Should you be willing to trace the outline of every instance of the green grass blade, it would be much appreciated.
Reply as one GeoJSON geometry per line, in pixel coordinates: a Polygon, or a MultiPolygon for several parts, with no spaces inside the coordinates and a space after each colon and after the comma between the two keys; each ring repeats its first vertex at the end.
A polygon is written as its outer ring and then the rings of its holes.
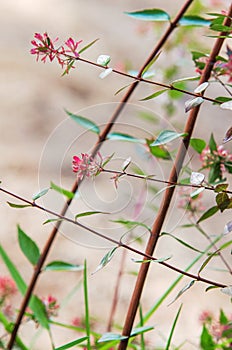
{"type": "Polygon", "coordinates": [[[165,350],[169,350],[171,342],[175,328],[180,314],[182,307],[182,303],[179,308],[173,323],[169,337],[167,343],[165,350]]]}
{"type": "Polygon", "coordinates": [[[87,342],[87,350],[91,350],[90,337],[90,328],[89,311],[88,296],[88,292],[87,275],[87,264],[85,259],[84,266],[84,279],[83,283],[84,287],[84,293],[85,311],[85,322],[86,330],[87,342]]]}

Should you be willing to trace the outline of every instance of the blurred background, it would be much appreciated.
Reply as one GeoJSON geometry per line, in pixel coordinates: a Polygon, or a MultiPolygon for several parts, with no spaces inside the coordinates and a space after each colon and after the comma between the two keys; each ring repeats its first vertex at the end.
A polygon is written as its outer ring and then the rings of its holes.
{"type": "MultiPolygon", "coordinates": [[[[111,66],[120,69],[139,69],[166,28],[165,24],[154,24],[141,22],[128,17],[123,13],[146,8],[162,8],[173,17],[184,3],[183,0],[170,1],[126,0],[110,1],[56,0],[33,2],[26,0],[0,0],[0,42],[2,54],[0,58],[0,114],[1,154],[0,161],[2,187],[29,199],[42,188],[49,186],[51,180],[69,190],[75,178],[71,167],[72,155],[90,151],[96,141],[96,135],[85,131],[68,119],[64,109],[77,113],[93,120],[103,128],[124,92],[114,95],[118,89],[131,82],[127,79],[113,74],[102,80],[98,78],[101,70],[79,61],[74,69],[63,78],[61,69],[56,63],[38,64],[30,52],[34,32],[43,33],[47,31],[52,38],[59,37],[60,44],[70,37],[83,41],[83,46],[98,38],[98,42],[81,56],[95,62],[99,54],[110,54],[111,66]]],[[[118,252],[110,264],[96,274],[92,275],[104,255],[112,245],[93,237],[87,232],[76,232],[76,228],[63,225],[47,260],[61,260],[81,265],[87,258],[89,275],[90,311],[94,326],[99,332],[105,332],[107,324],[118,271],[123,252],[118,252]]],[[[198,319],[202,311],[209,310],[218,315],[220,309],[231,310],[229,297],[216,290],[205,293],[206,286],[201,284],[195,286],[175,303],[168,306],[178,292],[190,280],[184,279],[165,301],[147,324],[155,326],[155,330],[147,336],[151,349],[163,345],[168,334],[180,303],[184,304],[174,338],[175,346],[187,340],[182,349],[197,349],[201,326],[198,319]]],[[[142,138],[152,138],[163,128],[182,130],[186,117],[184,109],[185,96],[175,101],[175,106],[169,105],[166,96],[142,103],[138,100],[154,92],[153,88],[141,84],[115,126],[114,131],[126,132],[142,138]]],[[[134,182],[121,181],[117,191],[109,176],[95,181],[86,181],[80,191],[81,202],[73,205],[70,214],[88,210],[110,211],[114,220],[123,217],[131,220],[136,217],[135,208],[139,198],[148,198],[148,187],[134,182]]],[[[10,208],[5,202],[15,200],[1,193],[0,218],[1,222],[0,235],[1,244],[15,263],[25,280],[29,281],[33,271],[20,250],[17,241],[17,224],[43,248],[52,226],[41,224],[48,219],[46,214],[30,209],[19,210],[10,208]]],[[[195,28],[189,39],[187,30],[178,45],[167,43],[157,63],[154,80],[168,83],[175,79],[196,74],[189,51],[196,49],[209,50],[215,41],[206,37],[203,29],[195,28]],[[176,69],[169,80],[167,70],[169,65],[176,69]],[[188,51],[183,49],[189,45],[188,51]]],[[[75,272],[42,273],[36,288],[37,295],[41,297],[52,294],[62,306],[57,321],[71,324],[72,319],[84,317],[83,296],[81,282],[83,274],[75,272]]],[[[164,164],[153,160],[149,164],[143,150],[129,143],[114,142],[103,146],[102,153],[104,157],[115,152],[115,159],[111,166],[118,168],[127,157],[131,156],[135,165],[144,171],[166,179],[172,163],[164,164]]],[[[212,131],[219,145],[230,125],[229,111],[223,111],[207,103],[203,106],[194,135],[208,140],[212,131]]],[[[152,266],[143,296],[142,302],[144,313],[157,301],[178,275],[160,266],[152,266]]],[[[135,281],[134,273],[139,269],[131,260],[133,254],[127,253],[120,289],[119,305],[115,317],[115,323],[122,325],[135,281]]],[[[183,248],[174,241],[165,238],[160,241],[156,257],[173,256],[171,263],[184,269],[197,254],[183,248]]],[[[28,345],[31,340],[31,334],[35,334],[29,349],[51,349],[47,334],[37,330],[32,322],[25,323],[20,329],[22,337],[28,345]]],[[[83,220],[87,224],[118,239],[122,233],[121,226],[110,223],[107,217],[83,220]]],[[[180,234],[178,225],[185,223],[184,211],[172,209],[164,230],[180,234]]],[[[218,220],[212,219],[203,226],[212,237],[222,232],[224,225],[230,218],[229,213],[223,213],[218,220]]],[[[78,336],[73,332],[54,326],[53,330],[56,347],[78,336]]],[[[55,194],[49,195],[39,203],[58,211],[63,206],[63,199],[55,194]]],[[[210,12],[221,11],[229,6],[230,1],[206,1],[198,1],[210,12]]],[[[195,232],[190,230],[181,237],[202,250],[207,242],[195,232]]],[[[161,196],[152,201],[153,207],[146,211],[143,207],[140,212],[148,218],[147,224],[153,223],[153,212],[159,205],[161,196]]],[[[209,278],[230,284],[228,275],[208,269],[206,273],[209,278]]],[[[8,274],[6,267],[0,260],[0,275],[8,274]]],[[[207,195],[204,204],[208,208],[214,197],[207,195]]],[[[219,96],[214,86],[207,91],[209,95],[219,96]]],[[[18,308],[22,299],[18,294],[14,301],[18,308]]],[[[178,44],[178,37],[174,33],[172,40],[178,44]]],[[[231,151],[231,144],[226,144],[227,149],[231,151]]],[[[200,164],[193,158],[192,163],[200,164]]]]}

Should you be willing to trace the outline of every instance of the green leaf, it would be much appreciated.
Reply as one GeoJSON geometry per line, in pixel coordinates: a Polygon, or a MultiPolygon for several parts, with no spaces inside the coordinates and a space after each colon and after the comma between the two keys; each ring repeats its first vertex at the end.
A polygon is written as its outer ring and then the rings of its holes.
{"type": "Polygon", "coordinates": [[[47,194],[50,189],[50,187],[48,188],[46,188],[33,195],[32,200],[34,201],[40,198],[46,194],[47,194]]]}
{"type": "Polygon", "coordinates": [[[118,247],[119,246],[117,246],[113,248],[108,252],[107,253],[102,259],[96,270],[91,274],[94,274],[95,273],[107,265],[111,260],[112,259],[115,252],[118,247]]]}
{"type": "Polygon", "coordinates": [[[106,342],[115,340],[118,341],[128,339],[128,337],[127,336],[123,336],[119,334],[109,332],[104,334],[103,334],[99,340],[98,339],[98,343],[106,342]]]}
{"type": "Polygon", "coordinates": [[[196,280],[191,280],[190,282],[181,289],[175,298],[169,305],[173,304],[179,297],[194,285],[195,281],[196,280]]]}
{"type": "Polygon", "coordinates": [[[215,104],[227,102],[232,101],[232,98],[221,96],[219,96],[214,99],[214,100],[218,102],[218,103],[213,102],[213,104],[215,104]]]}
{"type": "Polygon", "coordinates": [[[108,139],[113,140],[125,141],[137,143],[141,143],[143,144],[147,142],[143,139],[139,139],[127,134],[122,133],[118,132],[112,132],[114,133],[109,133],[107,137],[108,139]]]}
{"type": "Polygon", "coordinates": [[[38,247],[34,241],[21,229],[19,225],[17,226],[18,232],[18,240],[21,250],[23,253],[27,258],[31,264],[35,266],[36,265],[38,261],[40,256],[40,252],[38,247]]]}
{"type": "Polygon", "coordinates": [[[212,154],[215,152],[213,151],[217,151],[217,146],[216,142],[212,133],[211,134],[209,142],[209,147],[212,154]]]}
{"type": "Polygon", "coordinates": [[[174,131],[170,130],[164,130],[159,134],[157,138],[151,145],[152,146],[157,146],[165,144],[174,140],[178,138],[183,137],[187,135],[186,133],[178,133],[174,131]]]}
{"type": "Polygon", "coordinates": [[[229,321],[222,309],[220,311],[220,318],[219,318],[221,326],[222,325],[227,325],[227,324],[229,321]]]}
{"type": "Polygon", "coordinates": [[[208,176],[208,181],[210,184],[214,184],[217,179],[222,179],[221,166],[220,162],[216,161],[218,162],[216,162],[211,166],[208,176]]]}
{"type": "Polygon", "coordinates": [[[100,132],[100,130],[98,126],[92,121],[84,117],[77,115],[74,114],[66,110],[65,109],[66,114],[68,114],[76,123],[80,125],[86,129],[87,129],[97,134],[101,133],[100,132]]]}
{"type": "Polygon", "coordinates": [[[182,304],[181,304],[178,310],[172,326],[168,339],[167,344],[165,348],[165,350],[169,350],[170,348],[171,342],[174,332],[179,316],[182,308],[182,304]]]}
{"type": "Polygon", "coordinates": [[[210,25],[210,29],[214,31],[222,32],[226,32],[230,33],[231,32],[231,28],[230,26],[226,26],[221,24],[214,24],[214,23],[210,25]]]}
{"type": "Polygon", "coordinates": [[[166,257],[157,259],[148,259],[140,260],[132,258],[131,260],[136,263],[149,263],[147,262],[161,263],[169,260],[173,257],[171,256],[166,257]]]}
{"type": "MultiPolygon", "coordinates": [[[[27,286],[16,267],[9,257],[1,245],[0,248],[0,254],[12,277],[16,284],[18,289],[22,295],[25,295],[27,288],[27,286]]],[[[46,314],[45,306],[44,305],[40,299],[34,295],[30,298],[29,306],[34,313],[38,321],[44,329],[49,329],[49,323],[46,314]]]]}
{"type": "Polygon", "coordinates": [[[206,146],[206,142],[202,139],[196,138],[191,138],[190,141],[190,145],[197,153],[201,154],[203,150],[206,146]]]}
{"type": "Polygon", "coordinates": [[[53,349],[56,350],[64,350],[69,349],[74,346],[79,344],[88,339],[88,337],[86,336],[81,338],[80,338],[74,341],[68,343],[60,347],[53,349]]]}
{"type": "Polygon", "coordinates": [[[221,192],[226,191],[229,185],[228,183],[224,184],[219,184],[214,188],[214,192],[216,193],[220,193],[221,192]]]}
{"type": "Polygon", "coordinates": [[[83,281],[84,295],[85,313],[85,324],[87,343],[87,350],[91,350],[90,337],[91,332],[90,331],[90,327],[89,310],[88,292],[88,288],[87,271],[87,264],[85,259],[84,264],[84,272],[83,281]]]}
{"type": "Polygon", "coordinates": [[[127,15],[136,19],[148,21],[169,21],[170,19],[170,17],[168,13],[162,10],[158,9],[146,9],[144,10],[132,12],[125,12],[127,15]]]}
{"type": "Polygon", "coordinates": [[[57,222],[65,220],[63,219],[58,218],[56,219],[49,219],[44,222],[43,221],[43,225],[48,224],[46,223],[57,222]]]}
{"type": "Polygon", "coordinates": [[[82,271],[83,269],[83,265],[78,265],[72,264],[62,261],[52,261],[43,268],[43,271],[82,271]]]}
{"type": "Polygon", "coordinates": [[[198,224],[203,221],[207,219],[217,213],[219,209],[217,206],[214,206],[212,207],[203,213],[203,215],[198,219],[197,224],[198,224]]]}
{"type": "Polygon", "coordinates": [[[8,205],[13,208],[22,208],[31,207],[31,205],[30,204],[26,205],[21,205],[9,202],[7,202],[8,205]]]}
{"type": "Polygon", "coordinates": [[[131,337],[138,336],[136,335],[142,334],[149,331],[154,329],[154,327],[150,326],[144,326],[140,327],[137,327],[132,329],[130,336],[131,337]]]}
{"type": "Polygon", "coordinates": [[[86,212],[79,213],[75,215],[75,219],[77,219],[81,217],[90,216],[96,214],[110,214],[106,212],[96,211],[88,211],[86,212]]]}
{"type": "Polygon", "coordinates": [[[166,235],[170,236],[171,237],[181,244],[185,246],[186,248],[190,249],[199,253],[202,253],[202,251],[198,250],[199,249],[195,248],[191,245],[182,240],[171,234],[169,233],[163,232],[162,231],[161,236],[166,235]]]}
{"type": "Polygon", "coordinates": [[[146,101],[157,97],[162,94],[169,89],[164,89],[162,90],[156,91],[156,92],[144,98],[140,99],[140,101],[146,101]]]}
{"type": "Polygon", "coordinates": [[[200,275],[200,274],[204,268],[205,268],[212,258],[218,254],[219,248],[218,250],[208,256],[202,264],[198,272],[198,275],[200,275]]]}
{"type": "Polygon", "coordinates": [[[64,189],[58,186],[52,182],[51,183],[51,189],[52,189],[65,196],[69,199],[73,199],[75,196],[75,194],[74,193],[64,189]]]}
{"type": "Polygon", "coordinates": [[[128,84],[122,87],[116,91],[114,95],[116,96],[118,94],[125,89],[131,85],[133,84],[131,83],[129,84],[128,84]]]}
{"type": "Polygon", "coordinates": [[[205,291],[206,292],[207,292],[213,289],[220,288],[217,286],[208,286],[205,291]]]}
{"type": "Polygon", "coordinates": [[[180,19],[179,24],[182,26],[208,26],[212,23],[211,22],[210,20],[207,20],[199,16],[189,15],[185,15],[187,16],[184,16],[180,19]]]}
{"type": "Polygon", "coordinates": [[[142,222],[136,221],[125,220],[121,219],[116,219],[118,220],[111,220],[112,222],[119,223],[125,226],[130,229],[135,227],[138,226],[144,227],[144,228],[150,232],[151,232],[151,228],[142,222]]]}
{"type": "Polygon", "coordinates": [[[230,202],[230,200],[228,194],[224,192],[219,192],[221,193],[218,193],[216,197],[216,201],[217,205],[221,212],[222,212],[229,206],[230,202]]]}
{"type": "Polygon", "coordinates": [[[200,341],[201,349],[204,350],[215,350],[216,348],[216,344],[214,343],[212,335],[209,332],[206,326],[204,325],[203,324],[203,329],[201,334],[200,341]]]}
{"type": "Polygon", "coordinates": [[[147,64],[142,73],[142,76],[146,73],[157,60],[159,57],[161,53],[161,51],[147,64]]]}
{"type": "Polygon", "coordinates": [[[81,54],[82,53],[89,48],[99,40],[99,38],[98,38],[94,40],[82,48],[78,53],[81,54]]]}

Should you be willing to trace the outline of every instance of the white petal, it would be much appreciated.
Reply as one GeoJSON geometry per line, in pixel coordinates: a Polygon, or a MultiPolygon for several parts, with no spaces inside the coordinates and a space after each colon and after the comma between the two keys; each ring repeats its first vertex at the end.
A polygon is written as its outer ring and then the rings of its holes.
{"type": "Polygon", "coordinates": [[[228,286],[220,289],[222,293],[223,293],[227,295],[232,296],[232,286],[228,286]]]}
{"type": "Polygon", "coordinates": [[[224,233],[223,231],[224,235],[225,235],[231,232],[232,230],[232,221],[230,221],[225,225],[224,229],[224,233]]]}
{"type": "Polygon", "coordinates": [[[206,89],[209,85],[209,83],[207,82],[205,82],[203,83],[198,86],[197,87],[194,91],[194,93],[199,93],[205,91],[206,89]]]}
{"type": "Polygon", "coordinates": [[[109,69],[105,69],[99,76],[99,78],[103,79],[108,76],[108,75],[112,73],[113,69],[111,68],[107,68],[109,69]]]}
{"type": "Polygon", "coordinates": [[[123,163],[122,168],[124,172],[129,165],[130,165],[131,161],[131,157],[128,157],[123,163]]]}
{"type": "Polygon", "coordinates": [[[185,112],[187,113],[188,111],[201,104],[204,102],[204,99],[200,97],[195,98],[190,100],[187,100],[185,103],[185,112]]]}
{"type": "Polygon", "coordinates": [[[190,179],[190,183],[193,185],[201,185],[205,178],[205,175],[201,173],[196,172],[192,172],[190,179]]]}
{"type": "Polygon", "coordinates": [[[107,66],[111,59],[112,58],[108,55],[100,55],[97,59],[97,64],[104,66],[107,66]]]}
{"type": "Polygon", "coordinates": [[[232,101],[227,101],[229,102],[225,102],[220,105],[221,108],[224,109],[228,109],[232,110],[232,101]]]}

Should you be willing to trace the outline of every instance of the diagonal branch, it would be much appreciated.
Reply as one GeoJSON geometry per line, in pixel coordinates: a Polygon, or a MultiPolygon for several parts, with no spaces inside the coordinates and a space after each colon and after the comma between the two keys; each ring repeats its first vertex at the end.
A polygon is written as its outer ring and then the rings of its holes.
{"type": "MultiPolygon", "coordinates": [[[[23,300],[19,310],[18,316],[15,323],[7,349],[11,350],[14,344],[17,333],[27,306],[32,295],[37,281],[44,263],[48,255],[52,245],[57,235],[61,222],[57,222],[50,234],[48,239],[41,254],[40,258],[35,268],[34,272],[23,300]]],[[[100,148],[102,143],[106,140],[108,134],[131,96],[138,85],[140,81],[135,81],[130,87],[122,99],[120,103],[110,119],[108,123],[101,133],[97,142],[92,151],[92,156],[94,157],[100,148]]],[[[150,55],[142,66],[139,72],[137,78],[141,77],[143,72],[145,68],[154,58],[159,52],[161,48],[166,42],[173,31],[177,26],[179,21],[194,0],[187,0],[186,2],[174,20],[170,24],[168,28],[150,55]]],[[[72,199],[68,199],[60,214],[64,216],[72,202],[72,199]]],[[[76,180],[72,188],[72,192],[74,193],[77,191],[80,181],[76,180]]]]}
{"type": "MultiPolygon", "coordinates": [[[[170,173],[169,182],[173,182],[176,183],[188,149],[190,140],[197,118],[200,109],[200,105],[192,109],[187,120],[184,132],[188,134],[187,135],[180,144],[174,165],[173,166],[170,173]]],[[[129,337],[130,335],[142,293],[150,264],[148,263],[141,265],[134,290],[130,303],[122,334],[125,336],[129,337]]],[[[156,220],[153,225],[151,234],[146,247],[146,254],[153,255],[161,230],[169,208],[171,200],[175,191],[175,187],[170,187],[166,189],[156,220]]],[[[216,41],[208,60],[199,82],[199,85],[207,81],[210,77],[216,58],[219,53],[224,41],[223,37],[226,33],[221,33],[220,37],[216,41]]],[[[225,18],[224,25],[231,26],[232,8],[232,2],[228,13],[228,17],[225,18]]],[[[128,338],[121,341],[117,350],[123,350],[127,348],[128,338]]]]}

